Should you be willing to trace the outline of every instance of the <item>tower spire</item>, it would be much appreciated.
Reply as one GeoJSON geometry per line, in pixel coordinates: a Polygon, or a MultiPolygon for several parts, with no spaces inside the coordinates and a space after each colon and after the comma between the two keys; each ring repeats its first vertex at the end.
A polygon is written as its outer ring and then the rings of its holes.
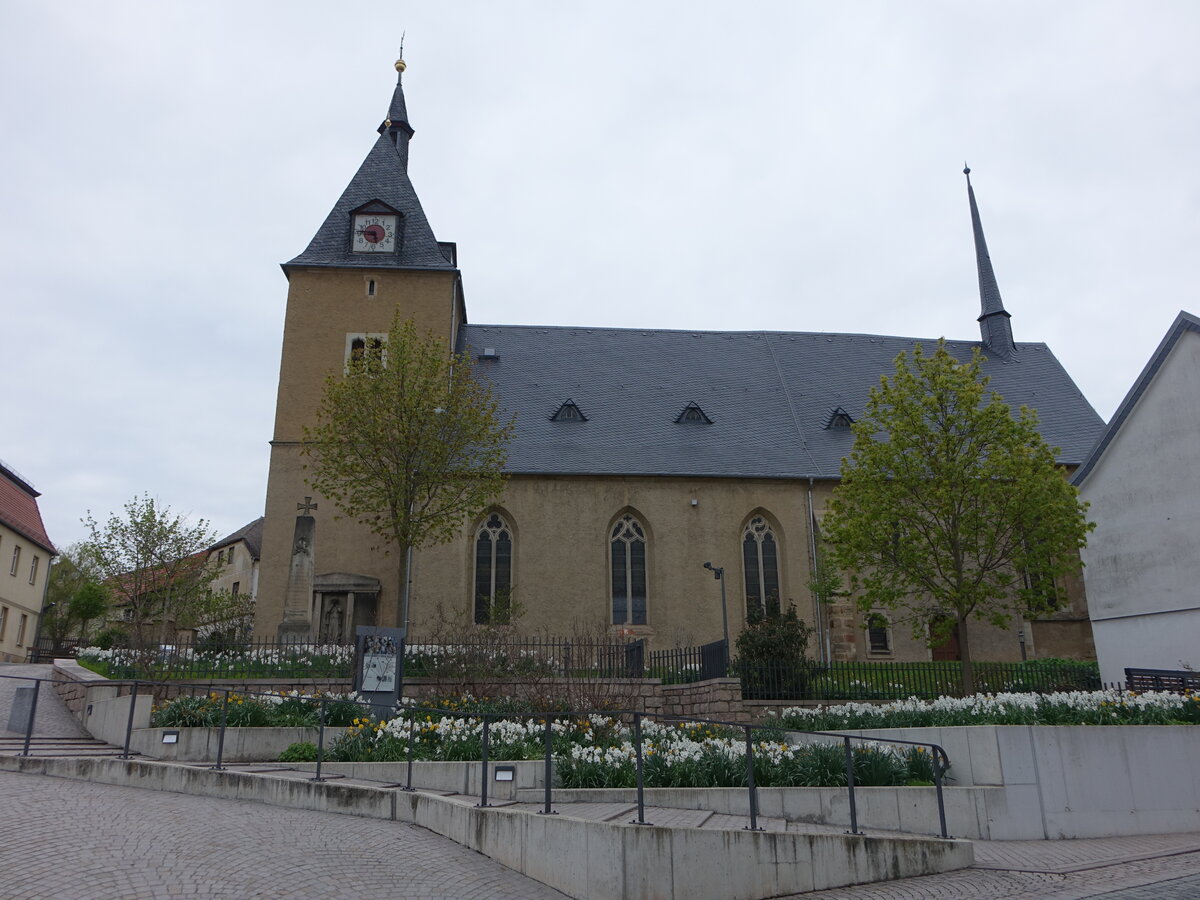
{"type": "Polygon", "coordinates": [[[970,179],[970,169],[965,163],[963,172],[966,178],[976,257],[981,305],[981,314],[978,318],[984,352],[989,355],[1009,359],[1015,352],[1009,314],[1004,307],[988,251],[974,192],[970,179]]]}
{"type": "Polygon", "coordinates": [[[382,135],[386,135],[395,147],[403,167],[407,171],[409,142],[415,131],[409,124],[402,82],[402,76],[407,67],[403,57],[403,38],[402,36],[400,58],[393,64],[397,72],[397,81],[386,118],[377,131],[382,135]]]}

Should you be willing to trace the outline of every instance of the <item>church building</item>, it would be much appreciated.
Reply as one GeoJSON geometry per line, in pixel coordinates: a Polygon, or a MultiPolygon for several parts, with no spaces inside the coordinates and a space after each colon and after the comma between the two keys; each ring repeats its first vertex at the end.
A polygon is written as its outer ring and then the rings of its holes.
{"type": "MultiPolygon", "coordinates": [[[[503,495],[448,543],[415,551],[411,589],[411,631],[419,639],[438,615],[466,625],[489,621],[492,605],[512,597],[523,611],[517,630],[564,635],[579,627],[645,637],[654,648],[705,643],[722,637],[721,587],[727,592],[730,634],[737,636],[750,609],[773,599],[794,605],[817,633],[814,655],[827,659],[930,659],[930,648],[884,618],[865,619],[847,603],[819,603],[811,588],[823,512],[854,440],[850,426],[863,412],[869,391],[918,340],[930,348],[938,339],[840,333],[707,331],[469,324],[457,247],[436,238],[409,178],[409,145],[413,136],[402,88],[403,61],[389,109],[366,158],[304,252],[283,265],[289,285],[264,525],[256,629],[261,638],[348,639],[355,625],[395,625],[401,589],[396,560],[373,548],[378,541],[307,486],[301,453],[304,425],[313,425],[326,375],[343,371],[349,358],[385,336],[397,306],[422,331],[469,355],[515,425],[503,495]],[[725,571],[720,585],[707,564],[725,571]]],[[[973,190],[967,181],[981,296],[980,339],[947,341],[949,351],[965,362],[981,346],[991,384],[1010,404],[1038,409],[1043,434],[1069,469],[1082,463],[1105,425],[1045,344],[1016,342],[988,255],[973,190]]],[[[1093,655],[1082,584],[1069,583],[1062,609],[1045,620],[1017,622],[1008,630],[973,624],[970,643],[977,659],[1093,655]]],[[[953,638],[932,658],[954,658],[953,638]]]]}

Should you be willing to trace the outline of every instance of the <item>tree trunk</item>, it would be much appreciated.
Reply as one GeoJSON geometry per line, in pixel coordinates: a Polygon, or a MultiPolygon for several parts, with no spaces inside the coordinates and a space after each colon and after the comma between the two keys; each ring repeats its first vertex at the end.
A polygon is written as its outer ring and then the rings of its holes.
{"type": "Polygon", "coordinates": [[[956,620],[961,661],[961,680],[963,697],[975,694],[975,683],[966,615],[959,613],[956,620]]]}
{"type": "Polygon", "coordinates": [[[411,591],[408,584],[410,546],[400,546],[397,556],[398,583],[398,592],[396,601],[395,628],[406,628],[406,620],[410,612],[411,602],[411,591]]]}

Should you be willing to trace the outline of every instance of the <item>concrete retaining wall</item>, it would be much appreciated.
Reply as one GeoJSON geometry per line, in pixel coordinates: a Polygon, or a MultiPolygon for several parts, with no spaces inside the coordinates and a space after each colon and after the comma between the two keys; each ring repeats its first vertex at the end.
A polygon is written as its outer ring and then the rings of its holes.
{"type": "MultiPolygon", "coordinates": [[[[471,796],[480,796],[481,789],[482,765],[478,762],[413,761],[413,786],[418,789],[454,792],[471,796]]],[[[541,802],[544,795],[544,762],[539,760],[504,761],[489,762],[488,800],[515,800],[521,790],[532,792],[535,802],[541,802]],[[496,766],[513,767],[513,781],[496,781],[496,766]]],[[[378,763],[322,763],[322,774],[339,774],[374,781],[398,784],[407,784],[407,762],[382,762],[378,763]]],[[[316,763],[293,763],[293,767],[302,771],[315,771],[316,763]]]]}
{"type": "Polygon", "coordinates": [[[973,861],[973,848],[968,842],[885,837],[667,828],[586,821],[562,816],[545,817],[501,808],[477,809],[464,801],[427,794],[224,771],[220,772],[172,764],[108,759],[0,757],[0,770],[19,771],[107,783],[395,820],[423,826],[574,897],[595,900],[714,897],[744,900],[935,873],[968,867],[973,861]]]}
{"type": "MultiPolygon", "coordinates": [[[[131,738],[131,749],[135,752],[153,759],[176,761],[209,762],[216,760],[220,738],[220,728],[147,728],[136,729],[131,738]],[[176,743],[162,743],[165,732],[178,732],[176,743]]],[[[223,762],[275,761],[284,750],[293,743],[304,742],[318,743],[318,729],[309,727],[262,727],[258,728],[227,728],[222,755],[223,762]]],[[[325,729],[325,747],[329,747],[346,729],[330,726],[325,729]]]]}
{"type": "Polygon", "coordinates": [[[1081,838],[1191,831],[1200,831],[1200,779],[1195,773],[1200,753],[1200,726],[976,726],[964,727],[866,730],[846,734],[937,743],[944,748],[951,759],[951,783],[958,786],[997,786],[1002,792],[985,792],[980,817],[980,836],[995,839],[1036,839],[1081,838]]]}

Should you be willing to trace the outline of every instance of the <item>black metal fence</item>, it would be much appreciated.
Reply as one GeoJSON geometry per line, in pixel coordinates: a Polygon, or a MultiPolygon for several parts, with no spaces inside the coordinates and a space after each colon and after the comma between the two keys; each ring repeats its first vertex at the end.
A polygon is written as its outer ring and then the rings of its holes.
{"type": "MultiPolygon", "coordinates": [[[[964,694],[961,662],[838,662],[822,665],[805,661],[764,664],[733,663],[733,673],[741,679],[744,699],[792,701],[899,700],[911,697],[930,699],[948,695],[957,696],[964,694]]],[[[1045,693],[1059,691],[1089,691],[1102,689],[1098,666],[1093,662],[1035,660],[1015,663],[978,662],[973,665],[975,693],[1045,693]]]]}
{"type": "Polygon", "coordinates": [[[28,649],[26,661],[30,663],[48,663],[57,658],[73,658],[80,645],[79,640],[56,640],[50,637],[41,636],[28,649]]]}
{"type": "Polygon", "coordinates": [[[705,645],[650,651],[647,673],[649,677],[658,678],[667,684],[687,683],[726,676],[728,672],[727,644],[723,639],[705,645]]]}
{"type": "MultiPolygon", "coordinates": [[[[788,701],[897,700],[914,696],[927,699],[964,693],[960,662],[837,662],[821,664],[806,660],[753,663],[728,660],[724,640],[700,646],[648,650],[644,640],[536,638],[486,631],[448,641],[414,635],[406,642],[405,677],[451,679],[482,675],[493,680],[586,677],[597,679],[656,678],[667,684],[689,683],[727,675],[741,678],[743,699],[788,701]]],[[[347,681],[352,677],[353,649],[352,645],[283,643],[274,641],[241,641],[223,644],[200,641],[163,646],[139,652],[128,650],[107,651],[100,660],[105,675],[115,678],[149,677],[171,679],[239,678],[310,678],[347,681]]],[[[1017,663],[975,662],[975,690],[980,693],[1097,690],[1103,687],[1095,662],[1035,660],[1017,663]]]]}
{"type": "MultiPolygon", "coordinates": [[[[490,631],[450,640],[437,640],[412,635],[405,643],[405,672],[407,677],[457,678],[485,674],[492,679],[550,678],[586,675],[595,678],[647,678],[646,640],[609,641],[577,637],[569,639],[533,638],[490,631]]],[[[145,677],[179,679],[230,678],[313,678],[348,681],[352,676],[354,649],[352,644],[323,644],[265,641],[201,641],[173,643],[142,650],[120,649],[105,651],[96,659],[107,676],[115,678],[145,677]]]]}

